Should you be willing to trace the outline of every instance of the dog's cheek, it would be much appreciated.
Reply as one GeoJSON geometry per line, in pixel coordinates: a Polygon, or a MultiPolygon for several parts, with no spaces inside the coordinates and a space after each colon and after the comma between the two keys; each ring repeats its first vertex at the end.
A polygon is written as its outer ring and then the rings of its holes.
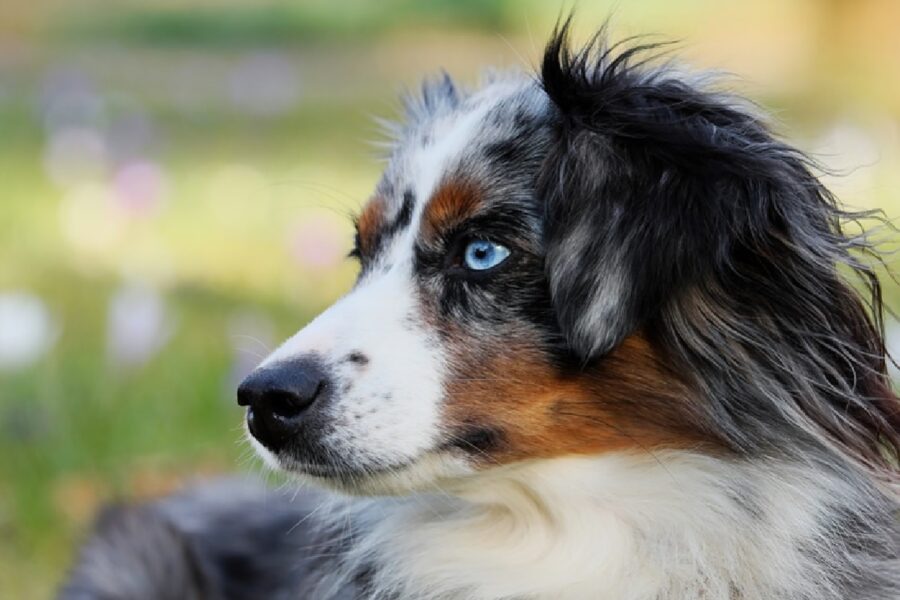
{"type": "MultiPolygon", "coordinates": [[[[452,369],[447,380],[443,417],[449,445],[468,455],[477,466],[485,466],[514,460],[538,453],[552,414],[553,397],[561,392],[560,383],[548,359],[541,350],[536,334],[523,330],[515,333],[508,325],[503,331],[477,336],[472,328],[459,325],[445,339],[452,369]]],[[[548,438],[543,443],[553,443],[548,438]]]]}
{"type": "Polygon", "coordinates": [[[692,420],[687,388],[673,380],[661,367],[648,343],[639,336],[630,337],[601,362],[583,369],[561,369],[548,349],[542,348],[536,334],[532,333],[480,345],[477,351],[463,352],[460,347],[450,350],[456,370],[449,379],[443,420],[451,438],[449,444],[469,454],[471,462],[482,468],[530,459],[575,455],[594,455],[623,450],[645,451],[657,447],[692,447],[715,443],[705,437],[692,420]]]}

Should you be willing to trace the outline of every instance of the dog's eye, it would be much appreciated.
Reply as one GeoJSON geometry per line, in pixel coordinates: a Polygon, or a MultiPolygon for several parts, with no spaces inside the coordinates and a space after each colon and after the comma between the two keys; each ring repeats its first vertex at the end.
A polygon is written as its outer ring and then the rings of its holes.
{"type": "Polygon", "coordinates": [[[465,266],[469,269],[476,271],[482,271],[490,269],[502,263],[510,254],[510,250],[502,245],[485,240],[474,240],[467,245],[464,251],[463,258],[465,266]]]}

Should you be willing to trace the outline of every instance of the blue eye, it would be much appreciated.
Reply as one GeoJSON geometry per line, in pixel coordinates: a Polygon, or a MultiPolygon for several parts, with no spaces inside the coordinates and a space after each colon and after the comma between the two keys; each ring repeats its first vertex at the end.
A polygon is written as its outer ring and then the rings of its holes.
{"type": "Polygon", "coordinates": [[[482,271],[493,268],[503,262],[510,254],[510,250],[504,246],[485,240],[476,240],[469,243],[466,247],[464,253],[464,263],[467,268],[476,271],[482,271]]]}

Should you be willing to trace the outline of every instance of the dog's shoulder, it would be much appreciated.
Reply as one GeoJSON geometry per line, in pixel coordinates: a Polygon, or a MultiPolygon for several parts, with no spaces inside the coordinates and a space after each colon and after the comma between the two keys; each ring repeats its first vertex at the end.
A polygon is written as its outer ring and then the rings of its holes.
{"type": "Polygon", "coordinates": [[[59,597],[64,600],[109,599],[226,599],[303,597],[303,592],[316,586],[318,576],[329,571],[327,562],[336,560],[340,549],[334,547],[333,536],[321,527],[315,513],[329,503],[325,496],[315,491],[271,490],[260,483],[246,479],[226,479],[194,486],[181,493],[146,504],[112,506],[101,513],[92,534],[81,550],[59,597]]]}

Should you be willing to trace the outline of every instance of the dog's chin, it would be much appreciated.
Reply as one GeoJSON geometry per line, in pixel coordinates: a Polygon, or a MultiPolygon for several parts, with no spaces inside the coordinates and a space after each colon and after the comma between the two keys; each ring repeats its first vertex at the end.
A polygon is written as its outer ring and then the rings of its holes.
{"type": "Polygon", "coordinates": [[[412,460],[389,467],[367,468],[338,468],[293,464],[285,465],[285,470],[316,485],[350,495],[366,496],[401,495],[439,490],[473,474],[473,468],[463,458],[443,453],[428,453],[412,460]]]}
{"type": "Polygon", "coordinates": [[[363,496],[402,495],[420,492],[436,491],[474,474],[475,470],[466,459],[448,452],[427,452],[411,460],[399,461],[394,465],[372,467],[366,465],[310,463],[289,455],[275,454],[251,438],[254,447],[267,465],[275,470],[285,472],[302,481],[308,482],[320,487],[350,495],[363,496]]]}

